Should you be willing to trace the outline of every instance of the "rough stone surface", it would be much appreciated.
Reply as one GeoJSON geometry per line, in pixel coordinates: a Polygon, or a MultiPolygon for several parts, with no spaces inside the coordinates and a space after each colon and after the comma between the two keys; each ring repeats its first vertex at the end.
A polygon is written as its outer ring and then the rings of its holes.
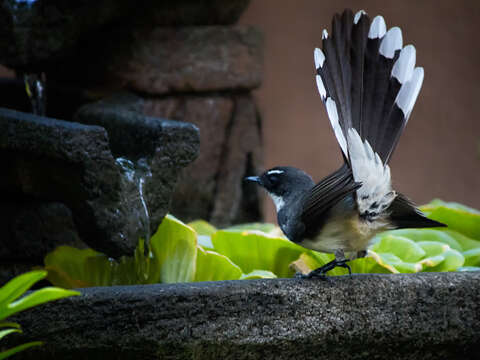
{"type": "Polygon", "coordinates": [[[248,4],[249,0],[205,0],[200,2],[193,0],[143,0],[133,2],[129,0],[81,0],[73,2],[58,0],[44,0],[28,1],[4,0],[0,6],[0,62],[10,67],[25,71],[44,71],[72,53],[75,49],[115,24],[149,27],[156,26],[172,26],[230,24],[235,22],[248,4]]]}
{"type": "MultiPolygon", "coordinates": [[[[145,237],[148,232],[143,204],[139,195],[139,186],[122,173],[110,151],[107,133],[103,127],[90,126],[31,115],[6,109],[0,109],[0,159],[3,169],[0,179],[0,188],[4,194],[0,208],[6,212],[10,203],[62,202],[71,209],[76,228],[82,240],[91,247],[114,257],[131,254],[136,246],[140,237],[145,237]]],[[[193,140],[198,139],[197,130],[191,125],[148,118],[143,125],[125,127],[125,133],[129,131],[135,141],[156,155],[152,163],[152,176],[146,176],[144,193],[150,212],[150,227],[158,226],[168,209],[168,200],[173,189],[175,173],[195,157],[197,148],[193,140]],[[146,146],[153,139],[161,144],[146,146]],[[144,134],[139,139],[136,134],[144,134]]],[[[42,234],[30,234],[27,238],[38,242],[30,245],[30,250],[37,250],[34,260],[44,256],[41,250],[47,249],[64,235],[65,243],[72,239],[68,214],[62,219],[58,219],[59,213],[51,217],[49,225],[38,223],[46,232],[42,234]]],[[[3,249],[17,249],[16,245],[24,243],[28,239],[19,239],[18,236],[27,236],[22,226],[29,226],[33,230],[36,223],[26,224],[24,217],[29,210],[21,205],[21,209],[8,225],[7,232],[12,238],[2,237],[2,242],[10,244],[3,249]]],[[[44,206],[42,216],[46,216],[44,206]]]]}
{"type": "Polygon", "coordinates": [[[58,246],[63,245],[68,245],[83,249],[87,246],[81,240],[74,222],[71,210],[63,203],[17,198],[17,201],[0,201],[0,227],[2,231],[2,237],[0,249],[0,285],[5,283],[13,277],[30,270],[34,267],[43,265],[44,256],[58,246]]]}
{"type": "Polygon", "coordinates": [[[262,71],[262,39],[259,31],[251,27],[189,27],[187,28],[155,29],[144,38],[142,33],[135,34],[134,47],[131,52],[132,56],[128,61],[128,67],[119,66],[118,76],[126,81],[127,85],[135,90],[153,94],[161,94],[174,91],[207,91],[227,89],[250,89],[258,87],[261,83],[262,71]]]}
{"type": "MultiPolygon", "coordinates": [[[[108,140],[105,130],[100,127],[91,127],[4,109],[0,109],[0,157],[4,170],[0,179],[0,187],[6,195],[1,201],[17,202],[30,199],[50,201],[62,201],[72,210],[77,228],[84,240],[93,247],[116,256],[131,252],[135,245],[122,237],[123,224],[126,220],[115,214],[119,204],[120,174],[108,147],[108,140]]],[[[19,240],[10,239],[15,243],[19,240]]]]}
{"type": "Polygon", "coordinates": [[[9,338],[10,345],[36,339],[45,341],[44,346],[18,355],[18,359],[146,359],[158,358],[181,359],[448,359],[478,359],[480,339],[480,273],[423,273],[412,275],[359,275],[331,278],[330,281],[290,279],[239,281],[83,289],[81,296],[44,305],[40,308],[30,310],[12,319],[22,324],[24,335],[9,338]]]}
{"type": "Polygon", "coordinates": [[[259,207],[258,188],[243,182],[244,177],[259,173],[262,162],[262,148],[259,121],[254,103],[250,95],[233,95],[168,97],[160,99],[146,99],[143,103],[145,114],[160,116],[192,122],[200,128],[200,155],[192,164],[182,171],[172,201],[172,212],[178,217],[187,221],[200,218],[207,219],[220,226],[241,222],[256,221],[261,217],[259,207]]]}
{"type": "Polygon", "coordinates": [[[211,91],[230,89],[251,89],[259,86],[262,78],[262,37],[260,32],[253,27],[237,26],[233,27],[213,26],[189,27],[139,27],[129,28],[119,26],[102,35],[94,41],[88,41],[68,60],[48,70],[48,78],[58,82],[79,84],[90,90],[109,93],[113,90],[128,89],[154,95],[176,92],[211,91]],[[122,39],[121,45],[110,39],[122,39]],[[85,63],[92,64],[85,67],[85,63]]]}
{"type": "Polygon", "coordinates": [[[74,223],[71,210],[63,203],[56,202],[34,201],[12,201],[10,202],[0,202],[0,228],[2,228],[3,238],[8,240],[2,242],[0,249],[0,262],[21,263],[33,265],[42,265],[44,255],[53,250],[56,246],[63,245],[68,245],[82,248],[86,245],[81,241],[74,223]]]}
{"type": "Polygon", "coordinates": [[[110,146],[115,157],[122,157],[137,161],[144,158],[151,171],[151,176],[145,176],[144,195],[150,218],[150,233],[155,232],[170,206],[170,201],[180,170],[194,160],[198,156],[199,142],[199,136],[198,129],[191,123],[166,120],[143,115],[142,99],[132,94],[125,93],[81,107],[74,116],[75,121],[87,124],[101,125],[108,131],[110,146]]]}
{"type": "Polygon", "coordinates": [[[32,270],[32,264],[30,263],[22,264],[24,263],[7,262],[2,260],[0,263],[0,286],[4,285],[10,280],[16,276],[32,270]]]}
{"type": "Polygon", "coordinates": [[[256,107],[250,95],[235,96],[235,109],[223,147],[223,157],[217,175],[216,194],[210,219],[215,224],[219,226],[225,226],[235,222],[241,222],[258,221],[261,217],[261,212],[259,208],[258,187],[244,181],[245,177],[258,174],[263,163],[262,158],[261,129],[260,120],[256,112],[256,107]]]}

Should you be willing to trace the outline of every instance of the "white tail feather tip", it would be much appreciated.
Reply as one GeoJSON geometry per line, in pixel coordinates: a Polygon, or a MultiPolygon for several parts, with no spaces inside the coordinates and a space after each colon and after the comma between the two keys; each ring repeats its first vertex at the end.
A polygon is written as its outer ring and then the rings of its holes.
{"type": "Polygon", "coordinates": [[[401,29],[398,27],[391,27],[386,34],[382,40],[379,50],[380,54],[386,57],[391,59],[395,56],[395,52],[401,49],[403,45],[403,41],[401,29]]]}
{"type": "Polygon", "coordinates": [[[368,36],[370,39],[381,38],[385,35],[386,31],[386,24],[384,19],[382,16],[378,15],[373,20],[371,24],[368,36]]]}
{"type": "Polygon", "coordinates": [[[317,48],[315,48],[314,52],[314,56],[315,68],[318,69],[322,67],[324,63],[325,59],[325,56],[321,49],[317,48]]]}
{"type": "Polygon", "coordinates": [[[324,86],[323,82],[320,76],[321,75],[316,75],[316,82],[319,93],[321,97],[322,101],[325,101],[326,95],[326,90],[324,86]]]}
{"type": "Polygon", "coordinates": [[[395,101],[397,105],[402,111],[407,121],[412,111],[421,88],[423,82],[424,76],[424,71],[422,67],[418,67],[414,69],[414,70],[410,80],[402,85],[395,101]]]}
{"type": "Polygon", "coordinates": [[[347,144],[345,137],[340,126],[339,121],[337,109],[335,101],[329,96],[326,101],[326,105],[327,113],[334,131],[337,141],[341,148],[343,153],[348,157],[347,144]]]}
{"type": "Polygon", "coordinates": [[[416,51],[414,45],[406,45],[401,51],[400,55],[398,59],[393,66],[391,75],[397,79],[401,84],[403,84],[410,80],[414,70],[416,59],[416,51]]]}
{"type": "Polygon", "coordinates": [[[355,14],[354,19],[354,24],[357,24],[359,22],[362,15],[366,15],[366,12],[364,10],[360,10],[355,14]]]}

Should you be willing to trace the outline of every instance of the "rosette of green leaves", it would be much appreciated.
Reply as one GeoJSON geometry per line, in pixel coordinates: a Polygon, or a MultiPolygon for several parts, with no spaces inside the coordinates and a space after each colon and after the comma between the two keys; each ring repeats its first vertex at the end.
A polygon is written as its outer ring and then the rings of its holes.
{"type": "MultiPolygon", "coordinates": [[[[80,250],[69,247],[61,247],[45,257],[45,265],[49,272],[49,278],[53,283],[68,287],[96,286],[100,285],[135,284],[247,279],[256,278],[291,277],[295,271],[307,272],[325,264],[333,259],[333,255],[307,250],[287,240],[278,227],[271,224],[256,223],[240,225],[220,230],[205,221],[197,221],[185,224],[168,214],[150,241],[150,250],[147,255],[141,240],[133,257],[124,257],[116,261],[90,249],[80,250]]],[[[463,271],[480,269],[480,241],[468,236],[477,236],[480,216],[476,210],[466,208],[458,204],[450,205],[437,200],[423,208],[438,220],[454,226],[444,229],[406,229],[386,232],[377,236],[369,248],[367,257],[350,262],[353,273],[409,273],[423,271],[463,271]]],[[[348,273],[342,267],[329,271],[329,275],[342,275],[348,273]]]]}

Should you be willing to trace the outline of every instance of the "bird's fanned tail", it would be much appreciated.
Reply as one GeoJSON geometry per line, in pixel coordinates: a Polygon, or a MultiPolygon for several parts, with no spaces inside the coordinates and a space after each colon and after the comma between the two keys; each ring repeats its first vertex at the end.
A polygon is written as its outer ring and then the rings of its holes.
{"type": "Polygon", "coordinates": [[[332,22],[332,33],[328,34],[327,29],[322,32],[323,51],[315,48],[316,81],[321,97],[324,102],[338,141],[348,159],[348,131],[351,127],[356,130],[362,140],[367,140],[374,152],[378,153],[383,163],[387,164],[411,113],[423,81],[423,68],[415,67],[416,51],[413,45],[403,46],[403,39],[401,29],[395,26],[388,30],[382,16],[376,16],[372,22],[363,10],[354,15],[350,10],[346,10],[341,16],[335,15],[332,22]]]}
{"type": "Polygon", "coordinates": [[[337,14],[333,17],[331,35],[325,29],[322,34],[323,51],[316,48],[314,54],[317,86],[344,157],[351,169],[355,182],[363,184],[356,192],[358,209],[362,217],[373,220],[392,205],[390,211],[402,211],[402,219],[398,224],[424,226],[429,222],[419,220],[422,215],[409,201],[403,201],[403,197],[396,200],[397,195],[392,189],[388,163],[409,118],[422,85],[424,75],[422,67],[415,67],[416,51],[413,45],[404,46],[401,28],[395,27],[388,29],[382,16],[377,16],[371,21],[365,11],[361,10],[354,15],[350,10],[345,10],[341,16],[337,14]],[[409,215],[412,221],[405,220],[409,215]]]}

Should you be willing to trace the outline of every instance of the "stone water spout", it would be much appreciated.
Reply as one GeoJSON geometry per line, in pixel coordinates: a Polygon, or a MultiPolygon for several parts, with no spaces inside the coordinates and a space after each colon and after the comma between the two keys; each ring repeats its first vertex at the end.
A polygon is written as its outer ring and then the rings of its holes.
{"type": "Polygon", "coordinates": [[[63,233],[63,241],[67,243],[71,233],[76,241],[80,239],[93,248],[114,257],[131,254],[136,246],[139,238],[143,238],[157,227],[168,210],[169,201],[175,184],[178,171],[196,157],[198,148],[198,129],[190,124],[151,118],[145,119],[144,128],[152,136],[144,141],[150,141],[151,148],[146,148],[139,163],[150,162],[153,176],[148,176],[149,171],[146,167],[142,175],[133,175],[132,183],[126,180],[111,151],[107,132],[101,127],[63,121],[0,108],[0,159],[4,165],[0,183],[0,188],[5,195],[0,205],[8,233],[2,239],[4,246],[0,257],[5,259],[30,254],[33,248],[50,250],[53,245],[44,242],[49,238],[41,228],[52,225],[53,218],[60,224],[49,231],[63,233]],[[44,210],[45,205],[55,203],[67,207],[65,214],[58,213],[50,214],[44,210]],[[38,219],[38,225],[25,215],[32,211],[38,219]],[[18,243],[23,243],[27,249],[22,253],[18,247],[18,243]],[[150,216],[146,217],[146,208],[150,209],[150,216]],[[167,154],[161,150],[166,147],[170,150],[167,154]],[[181,140],[177,134],[183,134],[181,140]],[[12,212],[12,203],[16,204],[12,212]]]}

